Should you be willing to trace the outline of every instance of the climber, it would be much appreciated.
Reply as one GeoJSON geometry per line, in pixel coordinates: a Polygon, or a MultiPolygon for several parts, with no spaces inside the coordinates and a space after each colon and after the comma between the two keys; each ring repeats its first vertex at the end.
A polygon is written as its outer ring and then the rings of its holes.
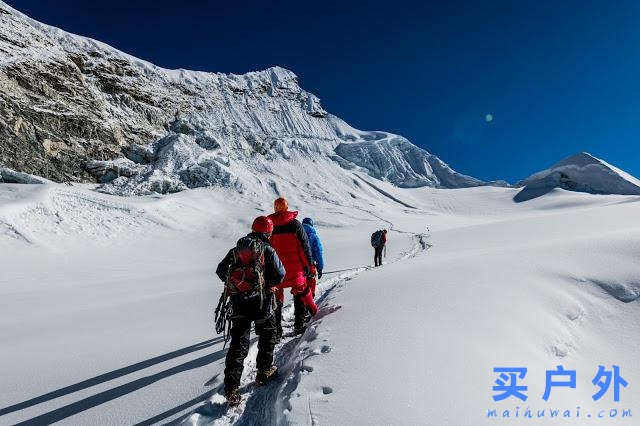
{"type": "Polygon", "coordinates": [[[371,235],[371,244],[374,249],[374,264],[377,268],[377,266],[382,266],[382,254],[386,244],[387,240],[387,229],[382,229],[384,230],[379,230],[375,232],[371,235]]]}
{"type": "MultiPolygon", "coordinates": [[[[323,251],[323,246],[319,236],[314,225],[314,220],[308,217],[303,219],[303,226],[307,235],[316,267],[317,273],[317,278],[321,279],[324,266],[323,251]]],[[[313,297],[315,298],[316,281],[315,277],[310,277],[307,281],[310,287],[313,297]]]]}
{"type": "MultiPolygon", "coordinates": [[[[316,269],[307,235],[301,223],[296,219],[298,212],[288,210],[289,206],[287,200],[283,198],[277,198],[274,203],[275,212],[269,216],[274,224],[274,230],[270,240],[271,244],[278,254],[287,272],[283,282],[276,287],[282,289],[290,287],[294,298],[294,334],[303,334],[305,327],[306,307],[315,315],[317,308],[307,284],[307,278],[316,275],[316,269]]],[[[277,330],[278,336],[282,336],[281,315],[284,293],[279,290],[278,295],[277,330]]]]}
{"type": "Polygon", "coordinates": [[[252,232],[238,241],[236,247],[232,248],[218,266],[216,270],[218,277],[225,282],[225,291],[231,302],[231,341],[226,357],[224,376],[224,391],[229,405],[237,405],[241,400],[239,389],[244,361],[249,351],[251,323],[255,323],[256,332],[259,336],[258,344],[256,385],[262,385],[277,374],[277,370],[273,365],[273,353],[276,342],[275,302],[274,287],[283,281],[286,271],[276,252],[269,242],[274,226],[269,217],[261,216],[255,219],[252,225],[252,232]]]}

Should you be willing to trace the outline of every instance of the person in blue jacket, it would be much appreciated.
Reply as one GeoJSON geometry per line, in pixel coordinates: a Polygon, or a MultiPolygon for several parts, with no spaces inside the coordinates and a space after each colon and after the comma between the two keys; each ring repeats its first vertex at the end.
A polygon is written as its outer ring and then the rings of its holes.
{"type": "MultiPolygon", "coordinates": [[[[307,217],[303,219],[303,226],[306,232],[316,267],[318,279],[322,278],[322,272],[324,267],[323,250],[323,246],[321,241],[314,226],[313,219],[307,217]]],[[[315,277],[311,277],[307,280],[313,294],[315,297],[315,292],[316,282],[315,277]]]]}

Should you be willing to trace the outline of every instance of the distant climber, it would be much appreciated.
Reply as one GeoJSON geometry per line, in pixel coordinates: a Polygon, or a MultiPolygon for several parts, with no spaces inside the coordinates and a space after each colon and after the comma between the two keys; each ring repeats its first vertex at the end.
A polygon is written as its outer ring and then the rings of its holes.
{"type": "MultiPolygon", "coordinates": [[[[275,212],[269,216],[274,224],[274,230],[270,240],[271,244],[278,254],[287,272],[283,282],[277,287],[281,289],[290,287],[294,298],[294,334],[301,334],[305,329],[305,320],[307,308],[315,315],[317,308],[307,282],[307,278],[316,275],[316,269],[307,235],[301,223],[296,219],[298,212],[288,210],[289,206],[287,200],[283,198],[277,198],[274,203],[275,212]]],[[[284,296],[283,290],[277,293],[278,306],[276,314],[278,338],[282,336],[282,328],[281,321],[284,296]]]]}
{"type": "Polygon", "coordinates": [[[273,366],[273,353],[276,342],[275,300],[274,287],[283,281],[286,271],[276,252],[268,241],[275,226],[269,217],[261,216],[255,219],[252,225],[252,232],[238,241],[236,247],[232,248],[218,266],[215,273],[225,282],[225,292],[223,296],[228,296],[231,306],[231,341],[226,357],[224,384],[225,395],[229,405],[237,405],[241,400],[239,389],[244,361],[249,351],[251,323],[255,322],[256,334],[259,334],[258,344],[256,385],[262,385],[277,373],[277,369],[273,366]]]}
{"type": "MultiPolygon", "coordinates": [[[[321,279],[324,266],[323,251],[323,246],[319,236],[315,228],[313,219],[308,217],[304,218],[302,223],[308,238],[317,272],[317,279],[321,279]]],[[[307,284],[311,291],[312,296],[315,300],[316,280],[316,276],[311,276],[307,278],[307,284]]],[[[309,312],[313,315],[315,313],[309,312]]]]}
{"type": "Polygon", "coordinates": [[[374,249],[374,264],[376,267],[382,265],[382,256],[387,240],[387,229],[382,229],[384,230],[379,230],[375,232],[371,235],[371,244],[374,249]]]}

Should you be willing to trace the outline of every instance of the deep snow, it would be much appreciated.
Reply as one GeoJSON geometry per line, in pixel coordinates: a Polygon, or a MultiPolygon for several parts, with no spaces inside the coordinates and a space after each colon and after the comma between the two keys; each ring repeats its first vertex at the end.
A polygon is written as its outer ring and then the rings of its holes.
{"type": "MultiPolygon", "coordinates": [[[[378,191],[364,184],[354,199],[346,193],[332,199],[310,198],[288,187],[292,206],[314,217],[326,246],[327,270],[357,269],[324,276],[320,286],[320,314],[302,338],[288,340],[278,348],[277,361],[285,373],[268,387],[246,393],[243,407],[229,412],[218,403],[224,352],[219,338],[213,334],[212,312],[222,285],[212,276],[217,262],[236,238],[246,231],[253,216],[271,210],[272,195],[254,199],[231,191],[193,190],[162,197],[121,198],[97,193],[84,186],[50,185],[0,185],[0,242],[3,252],[0,322],[2,381],[0,424],[12,424],[30,419],[61,420],[63,424],[129,424],[146,421],[227,424],[282,423],[301,424],[416,424],[461,425],[494,424],[496,419],[486,420],[487,409],[580,408],[582,415],[616,407],[636,410],[639,399],[637,357],[640,234],[637,197],[589,195],[558,190],[526,203],[513,203],[516,189],[485,187],[455,190],[403,189],[373,181],[378,191]],[[527,366],[528,401],[492,402],[495,366],[527,366]],[[621,389],[621,402],[613,403],[611,391],[597,403],[590,398],[596,389],[590,382],[599,365],[619,365],[629,387],[621,389]],[[577,389],[554,388],[548,403],[542,400],[545,371],[560,364],[578,371],[577,389]],[[383,268],[371,269],[369,233],[381,227],[391,228],[389,252],[383,268]]],[[[629,419],[593,420],[595,424],[629,424],[629,419]]],[[[245,381],[249,384],[255,371],[248,357],[245,381]]],[[[539,424],[520,418],[507,421],[514,424],[539,424]]],[[[567,424],[589,424],[585,419],[571,419],[567,424]]]]}

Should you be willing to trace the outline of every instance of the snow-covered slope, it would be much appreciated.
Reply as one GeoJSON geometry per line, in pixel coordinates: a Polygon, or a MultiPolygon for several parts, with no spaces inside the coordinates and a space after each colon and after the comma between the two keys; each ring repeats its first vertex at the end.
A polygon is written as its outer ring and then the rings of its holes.
{"type": "MultiPolygon", "coordinates": [[[[461,426],[497,423],[486,412],[510,410],[510,424],[541,424],[524,416],[524,410],[580,409],[581,418],[544,419],[554,424],[605,424],[596,413],[618,411],[606,424],[634,424],[621,416],[624,409],[638,412],[640,372],[636,367],[640,317],[638,196],[581,194],[564,189],[631,193],[638,180],[587,154],[574,157],[526,181],[525,192],[539,184],[549,194],[526,203],[513,203],[517,189],[492,187],[433,189],[479,185],[478,180],[458,174],[438,159],[393,133],[359,131],[324,111],[316,97],[301,89],[293,72],[279,68],[240,75],[165,70],[96,42],[37,23],[0,2],[0,163],[28,174],[1,167],[0,207],[0,343],[0,424],[151,424],[171,422],[190,424],[424,424],[461,426]],[[255,344],[251,349],[243,378],[244,403],[229,411],[219,395],[226,353],[222,340],[213,333],[212,312],[222,286],[213,273],[217,262],[258,215],[271,212],[274,197],[284,195],[301,216],[314,217],[326,251],[326,273],[317,287],[320,312],[302,338],[287,337],[275,350],[280,377],[264,389],[253,389],[255,344]],[[496,366],[527,367],[528,400],[492,401],[496,366]],[[620,402],[612,402],[612,388],[602,400],[594,402],[592,379],[599,365],[618,365],[629,386],[620,390],[620,402]],[[577,389],[554,388],[549,403],[542,400],[545,372],[559,365],[578,371],[577,389]],[[385,267],[371,268],[370,232],[384,227],[390,230],[385,267]],[[98,178],[102,184],[55,184],[32,174],[60,180],[98,178]]],[[[285,310],[285,325],[290,329],[291,307],[285,310]]]]}
{"type": "Polygon", "coordinates": [[[102,43],[36,22],[0,1],[0,100],[4,104],[0,114],[0,163],[19,171],[42,176],[59,181],[96,179],[105,185],[104,191],[118,193],[174,192],[187,188],[215,185],[258,190],[258,186],[278,184],[277,179],[264,179],[264,170],[276,178],[284,163],[272,164],[284,160],[314,176],[323,168],[345,175],[344,169],[357,169],[398,186],[466,187],[480,185],[481,181],[457,173],[437,158],[401,137],[387,133],[358,131],[324,110],[316,96],[302,89],[294,72],[278,67],[240,75],[164,69],[116,50],[102,43]]]}
{"type": "Polygon", "coordinates": [[[560,188],[568,190],[596,194],[609,194],[640,195],[640,181],[629,174],[588,153],[583,152],[564,159],[546,170],[536,173],[518,184],[525,187],[513,198],[517,201],[526,201],[547,193],[554,188],[560,188]]]}
{"type": "MultiPolygon", "coordinates": [[[[0,246],[3,261],[0,279],[0,377],[0,425],[29,421],[33,424],[152,424],[183,420],[186,425],[229,424],[422,424],[463,426],[502,423],[504,410],[510,410],[509,424],[543,424],[541,420],[524,418],[524,410],[546,410],[545,424],[636,424],[621,415],[624,408],[637,412],[640,401],[637,349],[640,344],[638,196],[600,196],[557,189],[525,204],[512,202],[517,189],[488,187],[462,189],[400,188],[381,182],[376,190],[361,181],[363,189],[358,199],[339,192],[331,199],[306,197],[304,188],[288,188],[292,207],[315,219],[326,250],[326,270],[318,288],[320,313],[302,338],[287,338],[275,351],[281,377],[265,388],[253,389],[255,346],[251,348],[243,379],[244,403],[236,410],[228,410],[219,395],[225,355],[222,341],[213,333],[212,312],[222,285],[212,276],[217,262],[238,237],[248,230],[252,217],[271,210],[273,197],[238,193],[232,189],[201,188],[164,196],[124,197],[101,194],[78,185],[0,185],[0,246]],[[497,366],[526,367],[527,402],[511,398],[496,403],[492,398],[497,366]],[[591,383],[599,365],[617,365],[629,386],[620,388],[620,402],[612,401],[612,388],[597,402],[591,397],[599,388],[591,383]],[[543,401],[545,373],[559,365],[578,371],[576,389],[553,387],[549,401],[543,401]],[[371,268],[370,232],[384,227],[390,230],[388,251],[383,268],[371,268]],[[548,409],[572,410],[571,418],[550,419],[548,409]],[[598,419],[597,413],[617,409],[615,418],[598,419]],[[487,412],[496,408],[499,418],[487,418],[487,412]],[[574,418],[579,405],[581,418],[574,418]]],[[[285,311],[286,326],[290,328],[291,310],[285,311]]]]}
{"type": "Polygon", "coordinates": [[[469,208],[485,211],[485,218],[466,216],[460,226],[450,227],[461,211],[446,209],[446,214],[420,218],[386,212],[385,216],[398,230],[420,232],[421,220],[429,223],[431,248],[405,260],[390,258],[382,269],[365,271],[333,290],[323,308],[337,311],[320,319],[301,343],[293,374],[282,389],[285,397],[285,417],[290,424],[453,425],[490,425],[597,424],[634,425],[640,399],[636,346],[640,341],[640,268],[635,260],[639,254],[638,197],[588,195],[558,190],[507,212],[511,190],[479,188],[446,192],[438,199],[446,205],[450,199],[469,208]],[[525,402],[513,397],[494,402],[499,378],[494,367],[526,367],[527,373],[517,384],[527,386],[525,402]],[[613,401],[614,382],[602,399],[592,398],[600,388],[592,383],[600,364],[610,372],[615,364],[628,385],[619,387],[620,401],[613,401]],[[546,370],[555,371],[558,365],[577,372],[576,389],[553,387],[548,401],[544,400],[546,370]]]}

